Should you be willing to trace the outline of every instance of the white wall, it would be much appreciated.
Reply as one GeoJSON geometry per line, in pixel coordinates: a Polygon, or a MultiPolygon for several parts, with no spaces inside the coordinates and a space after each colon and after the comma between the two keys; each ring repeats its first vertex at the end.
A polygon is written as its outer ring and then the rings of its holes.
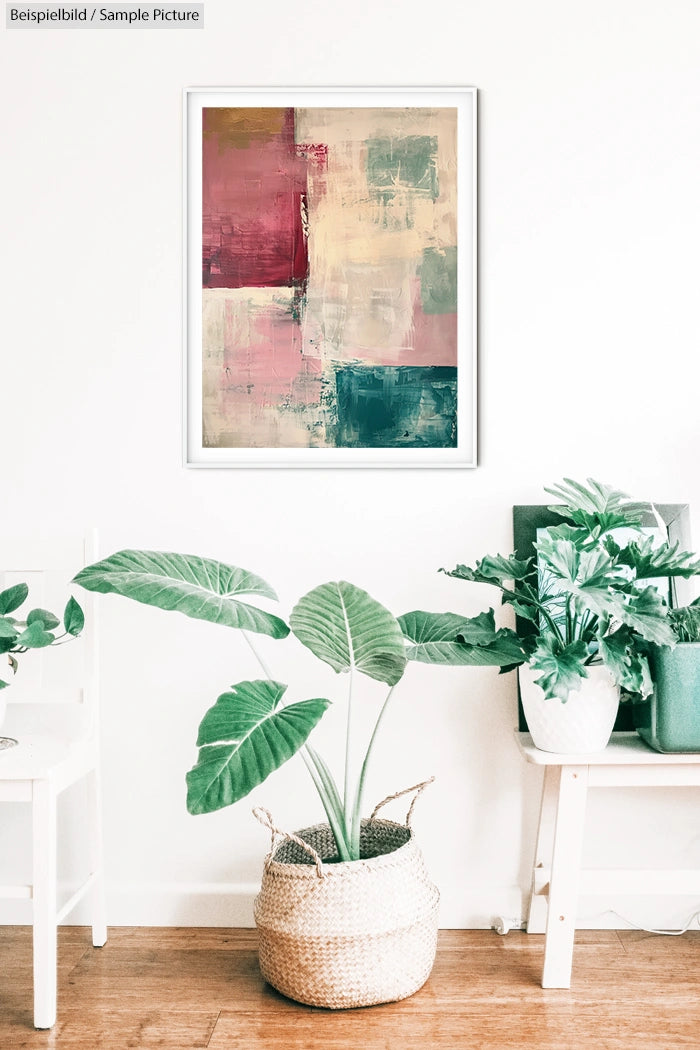
{"type": "MultiPolygon", "coordinates": [[[[279,590],[284,613],[312,585],[339,577],[363,585],[398,614],[415,607],[476,613],[496,596],[437,574],[437,568],[511,548],[511,505],[544,500],[542,486],[563,477],[593,475],[641,496],[700,507],[697,438],[700,65],[697,61],[700,9],[692,0],[563,3],[559,0],[435,0],[431,3],[358,0],[349,7],[317,2],[249,4],[207,0],[204,30],[3,31],[0,41],[2,371],[0,385],[3,518],[19,525],[99,526],[103,551],[147,545],[217,556],[261,573],[279,590]],[[181,465],[181,90],[186,85],[470,84],[480,90],[480,464],[474,471],[188,471],[181,465]]],[[[265,803],[285,827],[312,822],[321,815],[301,764],[287,766],[236,808],[194,819],[184,812],[184,772],[192,762],[198,718],[223,687],[256,671],[235,634],[107,597],[102,602],[105,819],[111,923],[245,923],[268,837],[250,815],[250,804],[265,803]]],[[[534,832],[537,774],[521,767],[511,736],[516,714],[514,679],[479,670],[410,668],[389,721],[368,795],[377,799],[434,772],[440,778],[421,804],[417,820],[424,851],[443,896],[443,926],[488,925],[493,915],[519,909],[534,832]]],[[[626,858],[639,853],[700,868],[695,799],[677,792],[670,820],[666,796],[639,792],[593,801],[588,857],[604,857],[611,841],[626,858]],[[612,834],[611,815],[627,829],[612,834]]],[[[304,689],[337,688],[334,676],[312,677],[311,663],[290,644],[281,651],[266,645],[267,658],[304,689]]],[[[678,923],[698,901],[657,903],[650,921],[678,923]]],[[[641,916],[645,902],[632,902],[627,914],[641,916]]]]}

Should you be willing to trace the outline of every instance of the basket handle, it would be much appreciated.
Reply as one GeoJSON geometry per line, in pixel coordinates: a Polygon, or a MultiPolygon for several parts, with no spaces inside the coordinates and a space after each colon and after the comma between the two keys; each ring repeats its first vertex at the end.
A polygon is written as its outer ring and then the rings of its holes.
{"type": "Polygon", "coordinates": [[[269,811],[263,807],[253,807],[253,814],[259,822],[271,831],[271,847],[266,859],[266,864],[270,861],[278,839],[292,841],[301,847],[305,852],[311,856],[315,863],[317,874],[321,879],[326,876],[321,857],[315,849],[297,835],[284,831],[276,826],[269,811]]]}
{"type": "Polygon", "coordinates": [[[435,781],[434,776],[425,781],[396,793],[389,796],[379,803],[374,809],[369,819],[374,820],[378,812],[383,806],[396,799],[413,792],[415,793],[410,805],[405,821],[406,827],[410,828],[415,804],[425,788],[435,781]]]}

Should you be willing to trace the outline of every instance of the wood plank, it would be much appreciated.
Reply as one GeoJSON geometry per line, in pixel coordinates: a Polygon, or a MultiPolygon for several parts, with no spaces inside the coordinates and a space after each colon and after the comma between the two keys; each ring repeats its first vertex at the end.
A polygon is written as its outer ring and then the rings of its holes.
{"type": "Polygon", "coordinates": [[[108,938],[111,946],[118,947],[138,948],[143,945],[151,949],[156,943],[159,949],[209,950],[213,949],[238,950],[257,950],[258,940],[258,933],[256,929],[205,928],[198,927],[109,927],[108,938]]]}
{"type": "Polygon", "coordinates": [[[158,1046],[166,1050],[308,1050],[321,1046],[326,1050],[473,1050],[507,1050],[528,1047],[544,1050],[580,1050],[581,1046],[603,1047],[607,1050],[680,1050],[697,1046],[700,1017],[700,932],[665,939],[633,931],[577,931],[571,990],[544,990],[540,985],[545,938],[512,931],[505,938],[490,931],[441,930],[434,972],[422,990],[405,1001],[362,1010],[326,1011],[288,1001],[263,982],[258,969],[255,930],[114,928],[104,949],[92,949],[90,929],[63,927],[59,930],[58,1022],[51,1032],[35,1032],[32,1026],[30,928],[0,928],[0,1047],[4,1050],[149,1050],[158,1046]]]}
{"type": "Polygon", "coordinates": [[[75,1006],[63,1010],[59,1001],[59,1010],[56,1024],[51,1031],[34,1031],[29,1015],[23,1024],[8,1028],[0,1021],[0,1039],[7,1039],[1,1045],[8,1050],[125,1050],[130,1047],[136,1050],[202,1050],[210,1045],[211,1037],[219,1015],[195,1010],[164,1011],[150,1008],[144,1003],[140,1011],[128,1012],[121,1010],[84,1010],[75,1006]]]}
{"type": "Polygon", "coordinates": [[[643,958],[655,962],[661,952],[668,953],[669,962],[692,959],[700,966],[700,930],[689,931],[682,935],[661,936],[642,931],[632,930],[618,931],[621,943],[626,953],[634,958],[643,958]],[[666,946],[661,948],[660,941],[666,946]]]}
{"type": "Polygon", "coordinates": [[[592,1005],[582,1011],[579,1007],[544,1009],[536,1016],[522,1013],[517,1001],[510,999],[511,1012],[507,1014],[497,1005],[490,1011],[466,1003],[458,1010],[449,1012],[432,1010],[417,1018],[401,1010],[401,1005],[376,1007],[362,1012],[300,1014],[299,1010],[285,1017],[262,1018],[258,1015],[223,1013],[217,1023],[208,1050],[310,1050],[319,1046],[326,1050],[392,1050],[396,1047],[405,1050],[519,1050],[526,1047],[542,1050],[577,1050],[586,1045],[613,1050],[632,1050],[634,1046],[662,1050],[678,1050],[697,1047],[697,1023],[652,1019],[620,1019],[615,1009],[601,1010],[592,1005]]]}

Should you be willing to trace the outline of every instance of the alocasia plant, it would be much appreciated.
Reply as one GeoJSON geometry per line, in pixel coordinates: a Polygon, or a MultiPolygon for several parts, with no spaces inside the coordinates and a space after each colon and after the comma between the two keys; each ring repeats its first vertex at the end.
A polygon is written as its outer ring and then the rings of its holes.
{"type": "Polygon", "coordinates": [[[456,614],[415,611],[397,618],[364,590],[344,581],[321,584],[302,597],[293,608],[288,623],[253,604],[259,598],[276,599],[273,589],[256,575],[211,559],[179,554],[127,549],[82,570],[74,580],[89,590],[118,594],[156,607],[239,629],[259,662],[264,678],[236,683],[220,695],[201,721],[197,740],[198,760],[187,774],[187,806],[193,814],[207,813],[225,807],[244,797],[295,754],[300,753],[322,801],[342,861],[360,858],[360,822],[366,776],[386,708],[410,661],[446,665],[488,665],[500,667],[520,662],[526,657],[514,631],[496,628],[492,610],[471,619],[456,614]],[[348,678],[348,689],[341,701],[347,705],[346,751],[342,787],[308,739],[332,701],[324,696],[287,703],[287,687],[269,672],[252,639],[258,633],[280,640],[291,634],[319,659],[348,678]],[[353,697],[360,675],[386,684],[388,690],[359,763],[351,764],[351,742],[356,732],[353,722],[353,697]]]}

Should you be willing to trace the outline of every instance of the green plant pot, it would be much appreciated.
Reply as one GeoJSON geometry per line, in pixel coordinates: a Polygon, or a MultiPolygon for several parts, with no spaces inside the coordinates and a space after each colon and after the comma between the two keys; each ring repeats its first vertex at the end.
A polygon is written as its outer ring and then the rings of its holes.
{"type": "Polygon", "coordinates": [[[650,655],[650,666],[655,688],[652,695],[643,703],[633,705],[635,726],[640,736],[654,749],[661,752],[700,752],[700,643],[680,643],[673,649],[655,647],[650,655]]]}

